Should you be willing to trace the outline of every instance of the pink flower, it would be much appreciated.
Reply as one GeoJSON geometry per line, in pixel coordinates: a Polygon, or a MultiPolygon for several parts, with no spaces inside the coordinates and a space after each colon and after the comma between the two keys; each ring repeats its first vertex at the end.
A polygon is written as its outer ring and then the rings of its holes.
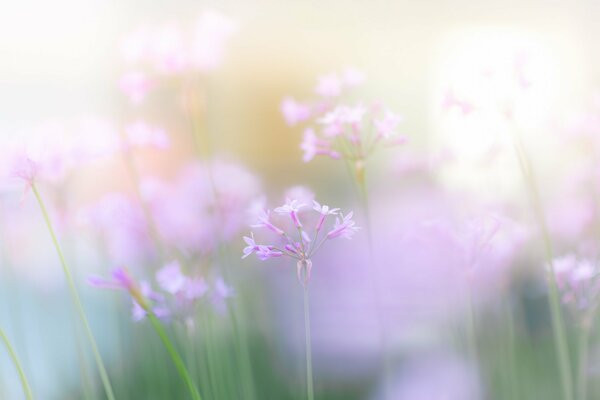
{"type": "Polygon", "coordinates": [[[402,121],[402,117],[386,109],[383,116],[375,120],[374,123],[378,135],[384,138],[388,138],[396,133],[397,128],[402,121]]]}
{"type": "Polygon", "coordinates": [[[170,139],[163,129],[151,126],[145,122],[140,120],[126,126],[125,129],[127,136],[126,148],[135,147],[153,147],[159,149],[167,149],[170,145],[170,139]]]}
{"type": "Polygon", "coordinates": [[[35,182],[40,170],[40,165],[24,154],[16,157],[12,166],[11,175],[16,178],[20,179],[24,181],[27,189],[31,187],[35,182]]]}
{"type": "Polygon", "coordinates": [[[180,264],[176,261],[174,261],[169,263],[159,270],[156,274],[156,280],[159,286],[164,290],[169,293],[174,294],[180,292],[185,286],[187,282],[187,278],[181,273],[180,264]]]}
{"type": "Polygon", "coordinates": [[[283,230],[277,227],[270,222],[270,211],[264,211],[263,209],[262,215],[260,215],[257,223],[253,225],[250,226],[256,228],[264,227],[274,232],[279,235],[285,234],[283,230]]]}
{"type": "Polygon", "coordinates": [[[340,159],[340,154],[336,151],[332,150],[332,143],[327,140],[318,138],[312,128],[307,128],[304,132],[304,138],[300,146],[304,153],[303,160],[304,162],[308,162],[312,160],[316,155],[327,155],[334,159],[340,159]]]}
{"type": "Polygon", "coordinates": [[[289,214],[292,220],[297,227],[301,228],[302,226],[297,214],[305,205],[304,203],[300,203],[297,199],[290,199],[288,198],[283,206],[278,207],[274,209],[275,212],[281,215],[289,214]]]}
{"type": "MultiPolygon", "coordinates": [[[[314,207],[310,210],[319,213],[313,237],[304,229],[298,213],[304,208],[305,204],[299,202],[298,199],[288,198],[284,205],[275,209],[276,213],[290,219],[287,225],[291,222],[294,227],[289,233],[278,228],[276,239],[279,243],[265,245],[256,243],[253,233],[243,238],[247,245],[243,250],[243,259],[254,252],[261,261],[276,257],[286,256],[297,260],[297,276],[303,284],[307,283],[310,277],[310,271],[312,267],[312,257],[326,241],[340,237],[351,238],[352,234],[358,229],[352,219],[352,212],[345,217],[342,215],[342,220],[337,220],[334,227],[326,234],[321,235],[321,230],[325,223],[328,216],[337,214],[339,209],[326,206],[314,201],[314,207]]],[[[252,227],[266,227],[269,231],[275,232],[263,222],[252,227]]],[[[310,216],[303,213],[303,218],[310,216]]],[[[268,210],[264,214],[269,215],[268,210]]]]}
{"type": "Polygon", "coordinates": [[[563,303],[573,305],[579,310],[584,310],[594,309],[598,306],[600,299],[600,268],[597,262],[586,259],[578,259],[574,254],[569,254],[553,260],[553,267],[557,285],[561,294],[563,303]]]}
{"type": "Polygon", "coordinates": [[[345,217],[341,212],[340,215],[341,219],[337,218],[334,226],[332,230],[327,233],[327,237],[333,239],[333,238],[342,237],[347,239],[351,239],[355,232],[359,230],[359,228],[355,226],[355,222],[352,220],[353,212],[349,212],[345,217]]]}
{"type": "Polygon", "coordinates": [[[247,245],[243,250],[243,254],[242,259],[245,258],[259,250],[259,246],[257,245],[255,241],[253,232],[252,231],[250,237],[246,236],[243,237],[243,239],[246,243],[247,245]]]}
{"type": "Polygon", "coordinates": [[[147,93],[151,90],[153,83],[144,72],[128,72],[122,76],[119,82],[119,87],[127,96],[134,105],[138,105],[142,103],[146,97],[147,93]]]}
{"type": "Polygon", "coordinates": [[[238,29],[237,24],[229,18],[219,13],[213,11],[209,11],[202,14],[195,26],[193,40],[191,46],[191,56],[193,65],[201,71],[211,71],[218,67],[221,63],[224,56],[224,48],[230,38],[238,29]]]}
{"type": "Polygon", "coordinates": [[[319,77],[315,91],[320,96],[329,98],[330,97],[336,97],[340,95],[342,90],[343,83],[337,74],[330,74],[319,77]]]}
{"type": "Polygon", "coordinates": [[[321,229],[325,220],[328,215],[335,215],[339,212],[340,208],[334,208],[330,209],[329,206],[325,205],[321,205],[316,201],[313,200],[314,210],[320,213],[319,221],[318,222],[315,229],[318,231],[321,229]]]}
{"type": "Polygon", "coordinates": [[[290,97],[286,97],[282,102],[280,108],[286,122],[289,126],[293,126],[310,118],[312,113],[311,112],[311,108],[309,105],[298,102],[290,97]]]}
{"type": "Polygon", "coordinates": [[[451,89],[450,89],[445,93],[443,101],[442,106],[445,110],[449,111],[455,108],[457,108],[463,115],[467,115],[474,111],[475,108],[470,102],[457,98],[451,89]]]}

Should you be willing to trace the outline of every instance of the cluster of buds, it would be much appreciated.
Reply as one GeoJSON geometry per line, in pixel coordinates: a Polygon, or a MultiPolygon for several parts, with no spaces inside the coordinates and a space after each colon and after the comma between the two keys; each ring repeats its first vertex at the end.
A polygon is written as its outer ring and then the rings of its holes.
{"type": "Polygon", "coordinates": [[[352,212],[345,215],[337,208],[331,208],[313,201],[313,208],[308,210],[305,204],[296,199],[288,198],[285,204],[274,209],[275,214],[284,217],[279,221],[273,221],[269,210],[263,212],[256,224],[251,226],[255,228],[263,228],[275,236],[273,244],[257,244],[253,233],[243,238],[247,245],[243,251],[243,258],[255,253],[260,260],[286,256],[297,260],[297,276],[302,284],[306,285],[310,277],[312,266],[312,257],[321,247],[328,240],[342,237],[350,239],[359,228],[355,226],[352,212]],[[304,211],[313,211],[313,227],[307,229],[307,221],[310,217],[304,211]],[[326,228],[327,223],[330,216],[336,216],[333,226],[326,228]]]}

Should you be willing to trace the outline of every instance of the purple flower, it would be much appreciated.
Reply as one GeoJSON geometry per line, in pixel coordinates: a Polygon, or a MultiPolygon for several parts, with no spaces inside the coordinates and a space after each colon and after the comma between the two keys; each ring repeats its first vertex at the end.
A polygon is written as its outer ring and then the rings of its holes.
{"type": "Polygon", "coordinates": [[[300,203],[297,199],[290,199],[288,198],[283,206],[278,207],[274,209],[275,212],[281,215],[289,214],[296,227],[301,228],[302,226],[297,214],[305,205],[304,203],[300,203]]]}
{"type": "Polygon", "coordinates": [[[315,88],[315,92],[319,95],[326,98],[331,97],[336,97],[340,95],[342,91],[343,82],[337,74],[330,74],[319,77],[318,82],[315,88]]]}
{"type": "Polygon", "coordinates": [[[305,104],[298,102],[291,97],[286,97],[282,102],[280,108],[286,122],[289,126],[293,126],[310,118],[312,114],[310,105],[305,104]]]}
{"type": "MultiPolygon", "coordinates": [[[[313,208],[309,210],[317,213],[315,229],[312,237],[304,227],[297,212],[304,208],[305,204],[296,199],[288,197],[284,205],[275,209],[276,213],[281,216],[289,218],[287,225],[279,225],[289,227],[289,233],[278,227],[276,231],[270,227],[270,222],[266,225],[264,219],[258,224],[252,225],[252,227],[265,227],[269,231],[277,233],[275,244],[259,244],[255,241],[254,234],[243,237],[247,245],[243,250],[243,258],[255,253],[259,259],[263,261],[272,258],[285,256],[297,260],[297,276],[304,286],[309,280],[312,267],[312,257],[327,240],[342,237],[350,238],[358,229],[353,221],[351,211],[346,217],[341,214],[342,220],[338,218],[331,230],[326,234],[321,234],[322,229],[326,222],[328,216],[337,214],[339,210],[313,201],[313,208]]],[[[310,217],[304,213],[303,218],[310,217]]],[[[270,215],[267,210],[264,215],[270,215]]]]}
{"type": "Polygon", "coordinates": [[[578,310],[593,310],[598,306],[600,299],[600,267],[597,262],[594,262],[588,259],[578,259],[574,254],[569,254],[553,260],[553,267],[557,285],[559,289],[563,303],[572,305],[578,310]]]}
{"type": "Polygon", "coordinates": [[[341,219],[337,218],[334,226],[332,230],[327,233],[327,237],[331,239],[339,237],[342,237],[347,239],[351,239],[355,232],[359,230],[359,228],[355,226],[355,222],[352,220],[353,212],[349,212],[345,217],[341,212],[340,215],[341,219]]]}
{"type": "Polygon", "coordinates": [[[325,205],[320,205],[317,201],[313,200],[313,205],[314,205],[313,209],[321,214],[318,222],[315,229],[318,231],[321,229],[324,223],[325,219],[328,215],[335,215],[339,212],[340,208],[334,208],[330,209],[329,206],[325,205]]]}
{"type": "Polygon", "coordinates": [[[180,266],[177,260],[169,263],[159,270],[156,274],[156,280],[159,286],[164,290],[169,293],[174,294],[180,292],[185,286],[187,282],[187,278],[181,272],[180,266]]]}

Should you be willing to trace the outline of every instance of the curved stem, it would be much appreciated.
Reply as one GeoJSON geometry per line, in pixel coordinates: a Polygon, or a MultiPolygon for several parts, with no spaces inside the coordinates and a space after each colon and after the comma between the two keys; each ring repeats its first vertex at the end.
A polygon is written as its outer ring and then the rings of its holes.
{"type": "Polygon", "coordinates": [[[26,377],[23,369],[17,355],[12,346],[10,342],[2,329],[0,327],[0,338],[3,342],[11,358],[14,365],[17,370],[25,396],[27,400],[33,400],[33,395],[31,389],[26,377]]]}
{"type": "Polygon", "coordinates": [[[312,356],[311,335],[310,322],[309,299],[308,286],[306,283],[304,286],[304,314],[305,336],[306,369],[307,398],[309,400],[314,400],[313,380],[312,367],[312,356]]]}
{"type": "Polygon", "coordinates": [[[192,380],[186,367],[181,357],[175,348],[162,325],[155,315],[151,312],[149,312],[148,317],[168,352],[177,370],[185,382],[190,392],[193,400],[202,400],[199,392],[192,380]]]}
{"type": "Polygon", "coordinates": [[[71,273],[53,228],[50,218],[43,201],[35,184],[31,184],[31,188],[36,198],[42,213],[55,248],[60,260],[68,285],[73,302],[80,318],[83,324],[86,335],[90,343],[97,367],[99,371],[106,395],[109,400],[115,399],[112,387],[93,334],[78,293],[71,273]]]}

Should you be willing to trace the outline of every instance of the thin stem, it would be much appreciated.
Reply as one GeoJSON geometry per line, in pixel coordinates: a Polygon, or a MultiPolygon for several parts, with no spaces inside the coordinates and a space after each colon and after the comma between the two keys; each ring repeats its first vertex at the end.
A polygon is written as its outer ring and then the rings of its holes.
{"type": "Polygon", "coordinates": [[[506,313],[507,341],[508,349],[507,349],[509,381],[511,393],[511,398],[516,400],[520,398],[519,394],[518,369],[518,365],[516,361],[515,331],[515,316],[511,304],[508,302],[504,302],[504,306],[506,313]]]}
{"type": "Polygon", "coordinates": [[[304,284],[304,314],[305,336],[306,369],[307,398],[309,400],[314,400],[313,380],[312,367],[312,354],[311,337],[310,320],[309,301],[308,284],[304,284]]]}
{"type": "Polygon", "coordinates": [[[8,338],[0,327],[0,336],[11,358],[14,365],[17,370],[25,396],[27,400],[32,400],[33,396],[32,391],[20,362],[18,357],[11,344],[8,338]]]}
{"type": "Polygon", "coordinates": [[[97,344],[87,318],[71,273],[53,228],[50,218],[43,201],[35,184],[31,184],[31,188],[36,198],[45,221],[53,243],[60,260],[67,282],[74,305],[83,324],[86,335],[90,343],[97,367],[99,371],[106,395],[109,400],[115,399],[112,387],[102,359],[98,349],[97,344]]]}
{"type": "Polygon", "coordinates": [[[525,182],[528,186],[532,203],[533,211],[541,232],[546,259],[548,267],[547,272],[547,278],[549,293],[549,304],[551,313],[553,330],[555,342],[555,349],[557,353],[562,390],[564,400],[573,400],[573,389],[572,374],[569,355],[569,351],[566,338],[566,332],[559,299],[557,286],[555,278],[553,260],[553,249],[542,206],[541,199],[535,178],[533,173],[533,169],[517,129],[515,128],[513,132],[513,144],[525,182]]]}
{"type": "Polygon", "coordinates": [[[471,287],[467,287],[467,292],[467,336],[470,360],[476,365],[480,364],[479,363],[479,358],[478,353],[475,317],[475,312],[471,287]]]}
{"type": "Polygon", "coordinates": [[[192,380],[184,363],[168,336],[164,328],[156,316],[152,312],[148,312],[148,317],[168,352],[179,373],[185,382],[190,392],[193,400],[202,400],[199,392],[192,380]]]}
{"type": "Polygon", "coordinates": [[[577,389],[578,396],[578,400],[587,400],[587,378],[588,356],[588,351],[590,336],[591,324],[585,321],[581,328],[578,342],[579,352],[578,378],[577,383],[578,391],[577,389]]]}

